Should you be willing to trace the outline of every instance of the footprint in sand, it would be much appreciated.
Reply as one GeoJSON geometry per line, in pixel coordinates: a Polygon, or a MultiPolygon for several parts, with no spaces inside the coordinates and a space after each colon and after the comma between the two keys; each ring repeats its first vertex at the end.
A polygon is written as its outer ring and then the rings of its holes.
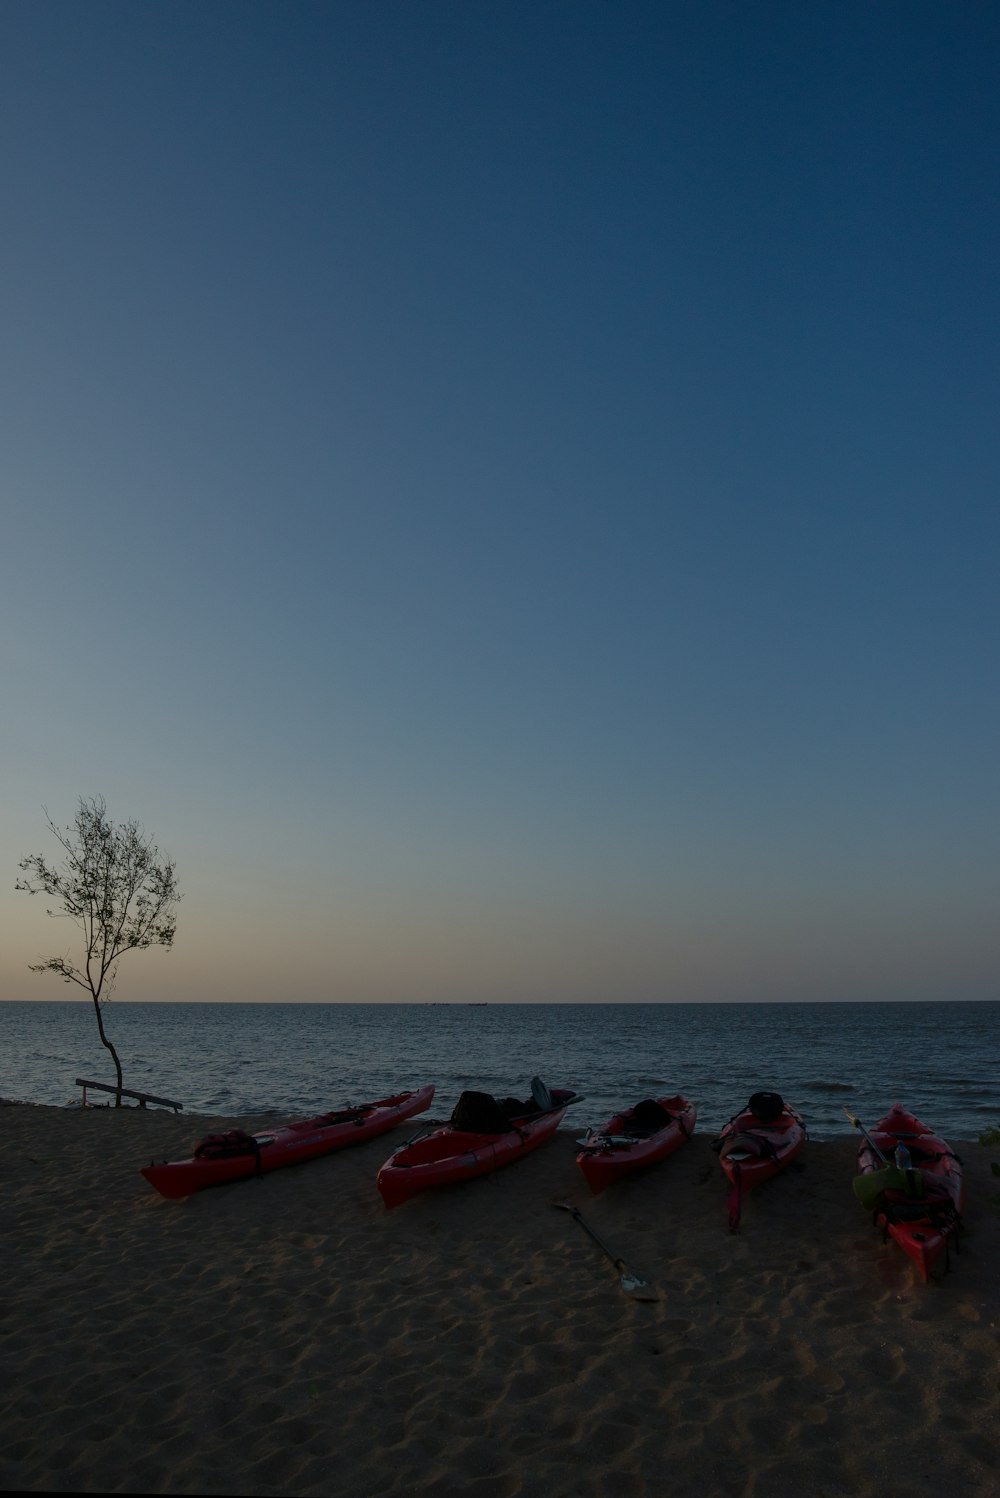
{"type": "Polygon", "coordinates": [[[901,1356],[901,1348],[884,1346],[866,1351],[859,1359],[860,1366],[866,1374],[886,1383],[893,1382],[900,1377],[902,1371],[901,1356]]]}
{"type": "Polygon", "coordinates": [[[829,1368],[818,1367],[812,1375],[812,1381],[829,1393],[840,1393],[846,1386],[846,1380],[834,1370],[829,1368]]]}

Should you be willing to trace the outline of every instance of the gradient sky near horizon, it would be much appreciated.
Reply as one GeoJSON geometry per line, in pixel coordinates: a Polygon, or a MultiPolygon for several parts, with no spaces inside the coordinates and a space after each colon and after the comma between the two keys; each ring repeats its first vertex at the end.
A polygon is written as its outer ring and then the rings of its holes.
{"type": "Polygon", "coordinates": [[[1000,11],[992,4],[542,0],[310,3],[7,0],[0,12],[0,447],[4,886],[0,893],[0,998],[70,998],[71,992],[27,963],[72,948],[72,933],[13,887],[20,855],[56,851],[41,811],[69,823],[79,796],[104,795],[113,817],[137,817],[177,862],[183,897],[175,949],[125,958],[118,998],[452,1001],[1000,998],[1000,696],[1000,511],[1000,11]]]}

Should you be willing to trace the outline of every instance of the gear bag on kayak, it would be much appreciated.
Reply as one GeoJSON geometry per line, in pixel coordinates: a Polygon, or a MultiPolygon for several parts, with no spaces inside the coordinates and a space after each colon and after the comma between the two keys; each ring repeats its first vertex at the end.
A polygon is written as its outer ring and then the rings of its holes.
{"type": "Polygon", "coordinates": [[[926,1200],[927,1192],[923,1172],[915,1169],[904,1169],[894,1165],[855,1176],[853,1183],[854,1192],[861,1205],[868,1211],[883,1211],[888,1201],[900,1198],[911,1200],[926,1200]]]}
{"type": "Polygon", "coordinates": [[[234,1129],[225,1133],[211,1134],[207,1136],[198,1143],[193,1152],[193,1158],[226,1158],[250,1154],[259,1156],[259,1143],[254,1137],[239,1129],[234,1129]]]}
{"type": "Polygon", "coordinates": [[[785,1106],[782,1097],[774,1092],[761,1091],[753,1094],[750,1098],[747,1106],[749,1111],[761,1123],[767,1125],[775,1123],[781,1117],[785,1106]]]}
{"type": "Polygon", "coordinates": [[[633,1133],[647,1136],[666,1128],[673,1120],[673,1115],[655,1099],[647,1098],[636,1103],[632,1110],[628,1127],[633,1133]]]}
{"type": "Polygon", "coordinates": [[[449,1121],[453,1128],[462,1132],[496,1134],[512,1131],[515,1127],[501,1103],[491,1094],[467,1090],[460,1094],[449,1121]]]}

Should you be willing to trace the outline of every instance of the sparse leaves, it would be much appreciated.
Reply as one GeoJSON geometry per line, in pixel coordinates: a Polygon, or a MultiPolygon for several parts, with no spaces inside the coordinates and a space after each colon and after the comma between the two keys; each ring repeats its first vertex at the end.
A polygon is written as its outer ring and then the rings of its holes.
{"type": "Polygon", "coordinates": [[[83,957],[80,966],[64,956],[51,956],[30,967],[33,972],[54,972],[85,989],[93,998],[101,1039],[114,1058],[120,1087],[123,1078],[117,1054],[105,1035],[99,1006],[111,996],[120,957],[129,950],[172,945],[176,929],[175,907],[180,899],[174,862],[163,856],[134,820],[114,825],[101,798],[80,799],[73,826],[59,828],[45,811],[47,824],[66,855],[59,864],[50,863],[41,853],[20,860],[21,877],[14,888],[30,894],[45,894],[57,902],[58,909],[47,908],[47,915],[71,919],[83,932],[83,957]]]}

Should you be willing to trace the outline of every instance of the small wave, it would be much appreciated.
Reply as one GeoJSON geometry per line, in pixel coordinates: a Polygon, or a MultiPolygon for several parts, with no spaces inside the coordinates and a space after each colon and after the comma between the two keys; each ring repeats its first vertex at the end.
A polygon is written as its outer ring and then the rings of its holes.
{"type": "MultiPolygon", "coordinates": [[[[309,1116],[347,1099],[365,1100],[426,1081],[437,1084],[436,1113],[447,1113],[463,1087],[523,1097],[536,1072],[551,1085],[577,1084],[595,1123],[643,1095],[679,1091],[701,1102],[699,1132],[725,1120],[756,1090],[771,1088],[802,1107],[817,1135],[850,1132],[841,1107],[846,1103],[871,1125],[898,1096],[947,1136],[969,1139],[1000,1120],[999,1003],[915,1005],[647,1005],[492,1005],[471,1009],[461,1005],[121,1004],[115,1018],[137,1038],[125,1046],[126,1077],[160,1095],[175,1096],[202,1112],[273,1111],[274,1117],[309,1116]],[[338,1062],[332,1072],[326,1059],[333,1031],[338,1062]],[[829,1071],[804,1081],[820,1061],[829,1071]]],[[[87,1008],[76,1000],[7,1002],[0,1009],[15,1026],[0,1053],[0,1094],[62,1106],[78,1074],[114,1079],[87,1008]]]]}
{"type": "Polygon", "coordinates": [[[834,1081],[816,1080],[802,1082],[800,1090],[804,1092],[831,1093],[853,1093],[858,1090],[856,1084],[834,1081]]]}

